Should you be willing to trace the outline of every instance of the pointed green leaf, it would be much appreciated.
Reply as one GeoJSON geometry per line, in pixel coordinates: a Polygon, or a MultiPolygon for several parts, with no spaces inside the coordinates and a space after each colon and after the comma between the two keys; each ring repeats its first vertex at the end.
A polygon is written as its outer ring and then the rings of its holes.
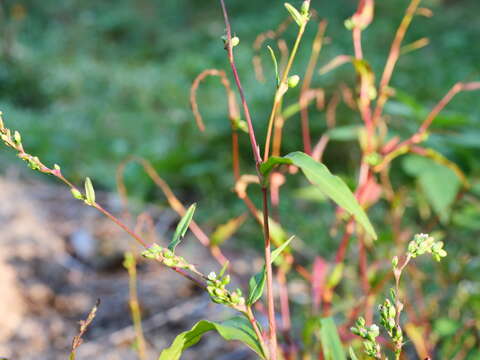
{"type": "MultiPolygon", "coordinates": [[[[266,270],[264,265],[261,271],[256,274],[250,278],[249,283],[249,295],[246,301],[247,305],[252,305],[262,297],[265,285],[266,279],[266,270]]],[[[271,262],[273,263],[278,257],[281,253],[290,243],[293,240],[294,236],[292,236],[280,246],[271,253],[271,262]]]]}
{"type": "Polygon", "coordinates": [[[350,359],[353,360],[359,360],[354,351],[352,347],[349,347],[349,351],[350,359]]]}
{"type": "Polygon", "coordinates": [[[278,63],[274,52],[272,48],[268,45],[267,46],[267,47],[270,53],[272,60],[274,64],[275,75],[276,77],[277,87],[279,86],[280,82],[279,74],[278,69],[278,63]]]}
{"type": "Polygon", "coordinates": [[[415,155],[410,155],[404,158],[403,164],[404,170],[410,175],[415,176],[418,180],[423,191],[430,205],[443,223],[447,222],[450,216],[451,208],[456,198],[457,194],[460,189],[460,180],[453,170],[443,165],[436,163],[430,159],[415,155]]]}
{"type": "Polygon", "coordinates": [[[281,253],[290,243],[294,238],[295,237],[294,235],[292,236],[282,244],[271,253],[271,262],[273,263],[281,253]]]}
{"type": "Polygon", "coordinates": [[[284,3],[284,5],[287,10],[290,14],[295,22],[296,22],[298,26],[302,26],[304,24],[305,20],[305,19],[295,7],[288,3],[284,3]]]}
{"type": "Polygon", "coordinates": [[[86,194],[85,198],[85,202],[89,205],[94,205],[95,203],[95,192],[90,178],[88,177],[87,177],[84,184],[85,188],[85,194],[86,194]]]}
{"type": "Polygon", "coordinates": [[[292,164],[292,160],[288,159],[289,158],[281,157],[271,156],[267,161],[262,163],[260,166],[260,172],[266,177],[271,171],[274,167],[280,164],[292,164]]]}
{"type": "Polygon", "coordinates": [[[173,237],[172,240],[168,246],[168,249],[174,252],[176,247],[181,241],[189,227],[190,223],[192,219],[196,208],[196,204],[192,204],[188,209],[185,214],[180,221],[177,226],[173,237]]]}
{"type": "Polygon", "coordinates": [[[328,197],[354,217],[357,222],[364,228],[367,233],[375,239],[377,238],[375,231],[366,214],[347,185],[338,177],[332,174],[325,165],[316,161],[305,153],[299,152],[293,152],[284,157],[290,159],[292,163],[300,168],[310,182],[318,186],[321,191],[328,197]]]}
{"type": "Polygon", "coordinates": [[[346,356],[339,337],[336,325],[332,318],[323,318],[320,322],[320,339],[322,346],[323,355],[325,360],[346,360],[346,356]]]}
{"type": "Polygon", "coordinates": [[[246,220],[247,216],[245,214],[238,217],[231,219],[227,223],[219,225],[211,235],[211,246],[217,246],[221,244],[233,235],[240,227],[246,220]]]}
{"type": "Polygon", "coordinates": [[[242,317],[236,317],[220,323],[212,322],[205,320],[200,321],[194,325],[191,329],[178,335],[173,342],[170,347],[162,351],[158,360],[180,360],[183,351],[199,342],[202,336],[207,332],[216,330],[225,340],[237,340],[242,342],[255,352],[261,359],[265,359],[261,346],[255,333],[246,319],[242,317]]]}
{"type": "Polygon", "coordinates": [[[252,305],[256,302],[262,297],[265,285],[266,279],[266,271],[264,266],[261,271],[256,274],[250,278],[249,283],[249,295],[246,301],[247,305],[252,305]]]}

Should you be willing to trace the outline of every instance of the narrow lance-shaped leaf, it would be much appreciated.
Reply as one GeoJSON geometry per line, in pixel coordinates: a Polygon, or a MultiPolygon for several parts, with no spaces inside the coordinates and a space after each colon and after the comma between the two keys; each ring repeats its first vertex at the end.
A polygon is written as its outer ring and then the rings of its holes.
{"type": "Polygon", "coordinates": [[[325,360],[347,360],[338,334],[337,328],[332,318],[324,318],[320,320],[320,339],[322,346],[323,355],[325,360]]]}
{"type": "Polygon", "coordinates": [[[174,252],[176,247],[181,241],[189,227],[190,223],[192,219],[196,208],[196,204],[192,204],[188,209],[187,211],[180,221],[177,226],[173,237],[172,240],[168,246],[168,249],[174,252]]]}
{"type": "Polygon", "coordinates": [[[217,246],[221,244],[233,235],[245,221],[247,217],[245,214],[241,215],[241,216],[234,218],[230,220],[226,223],[218,226],[212,234],[211,237],[211,246],[217,246]]]}
{"type": "Polygon", "coordinates": [[[347,185],[338,177],[332,174],[325,165],[316,161],[305,153],[299,152],[294,152],[285,157],[291,159],[293,163],[301,169],[309,181],[317,185],[322,192],[341,207],[354,217],[357,222],[364,228],[367,233],[375,239],[377,238],[375,231],[366,214],[347,185]]]}
{"type": "Polygon", "coordinates": [[[350,348],[349,346],[349,351],[350,359],[353,360],[359,360],[354,351],[351,346],[350,348]]]}
{"type": "Polygon", "coordinates": [[[377,237],[376,233],[366,214],[349,188],[338,176],[333,175],[325,165],[316,161],[305,153],[299,152],[293,152],[282,158],[273,157],[262,165],[260,169],[265,178],[275,165],[280,164],[294,164],[302,170],[308,180],[315,185],[328,197],[354,217],[358,224],[362,226],[369,235],[376,239],[377,237]]]}
{"type": "MultiPolygon", "coordinates": [[[[260,299],[263,294],[264,289],[266,280],[266,270],[264,265],[262,270],[250,278],[249,283],[249,295],[247,301],[247,305],[251,305],[260,299]]],[[[273,263],[278,257],[281,253],[290,243],[293,240],[294,236],[292,236],[280,246],[271,253],[271,262],[273,263]]]]}
{"type": "Polygon", "coordinates": [[[296,22],[298,26],[302,26],[304,24],[305,20],[304,16],[302,16],[300,12],[292,5],[289,3],[284,3],[284,5],[287,10],[290,14],[295,22],[296,22]]]}
{"type": "Polygon", "coordinates": [[[274,66],[275,73],[277,86],[278,87],[280,83],[280,81],[278,69],[278,63],[274,52],[272,48],[271,48],[268,44],[267,47],[270,53],[274,66]]]}
{"type": "Polygon", "coordinates": [[[85,194],[86,194],[85,198],[85,202],[89,205],[94,205],[95,203],[95,193],[91,179],[88,176],[85,181],[85,194]]]}
{"type": "Polygon", "coordinates": [[[242,342],[255,352],[261,359],[265,359],[260,343],[249,323],[244,317],[236,317],[229,320],[219,323],[203,320],[198,322],[189,330],[178,335],[173,342],[170,347],[162,351],[158,360],[179,360],[183,351],[199,342],[202,336],[207,332],[216,330],[224,340],[237,340],[242,342]]]}

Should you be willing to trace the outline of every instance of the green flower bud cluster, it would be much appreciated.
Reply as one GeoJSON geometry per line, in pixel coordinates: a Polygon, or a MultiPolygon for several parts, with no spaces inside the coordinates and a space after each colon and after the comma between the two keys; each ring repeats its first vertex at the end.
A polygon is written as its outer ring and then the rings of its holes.
{"type": "Polygon", "coordinates": [[[426,253],[430,253],[436,261],[440,261],[442,257],[446,257],[447,253],[443,248],[443,242],[439,241],[435,241],[435,239],[427,234],[416,234],[413,240],[409,242],[408,249],[408,255],[414,258],[418,256],[426,253]]]}
{"type": "Polygon", "coordinates": [[[310,17],[309,9],[310,3],[309,1],[304,1],[301,7],[301,10],[299,11],[292,5],[289,3],[284,3],[284,5],[286,9],[297,24],[299,27],[304,26],[309,21],[310,17]]]}
{"type": "Polygon", "coordinates": [[[190,270],[195,271],[194,266],[186,261],[183,257],[175,255],[172,251],[167,248],[164,248],[155,243],[146,250],[142,252],[142,256],[149,259],[153,259],[162,262],[165,266],[186,269],[190,270]]]}
{"type": "Polygon", "coordinates": [[[40,170],[42,167],[42,163],[41,163],[39,158],[35,156],[30,155],[23,152],[18,153],[18,157],[26,162],[29,167],[33,170],[40,170]]]}
{"type": "Polygon", "coordinates": [[[38,157],[25,153],[22,143],[22,139],[21,135],[18,131],[14,131],[13,135],[11,130],[5,127],[3,121],[2,117],[2,113],[0,111],[0,138],[5,144],[5,145],[18,151],[18,157],[27,163],[30,168],[34,170],[39,170],[45,172],[50,170],[43,165],[38,157]]]}
{"type": "Polygon", "coordinates": [[[375,339],[379,336],[380,330],[376,324],[372,324],[369,328],[366,325],[365,319],[363,317],[359,317],[356,322],[354,327],[349,328],[353,334],[360,336],[364,340],[363,342],[365,354],[375,359],[381,359],[381,350],[380,346],[375,339]]]}
{"type": "Polygon", "coordinates": [[[399,324],[396,323],[396,319],[397,311],[395,307],[389,299],[385,299],[384,303],[381,305],[379,305],[380,319],[381,324],[386,330],[389,335],[396,344],[403,344],[403,333],[399,324]]]}
{"type": "Polygon", "coordinates": [[[216,272],[211,272],[207,278],[207,290],[212,300],[216,303],[223,304],[229,306],[236,307],[245,305],[245,299],[242,295],[242,291],[238,288],[234,291],[229,291],[226,287],[230,282],[230,277],[228,274],[223,276],[224,275],[217,276],[216,272]]]}
{"type": "Polygon", "coordinates": [[[9,147],[13,148],[20,152],[23,152],[22,141],[21,135],[18,131],[14,131],[13,136],[11,130],[5,127],[3,121],[2,117],[2,113],[0,111],[0,137],[3,142],[9,147]]]}

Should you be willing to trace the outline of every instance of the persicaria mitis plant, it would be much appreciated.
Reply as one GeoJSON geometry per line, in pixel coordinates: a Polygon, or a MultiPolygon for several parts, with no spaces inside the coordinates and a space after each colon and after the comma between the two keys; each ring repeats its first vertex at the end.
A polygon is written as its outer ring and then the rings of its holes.
{"type": "MultiPolygon", "coordinates": [[[[136,158],[127,159],[139,163],[165,194],[171,207],[182,217],[169,245],[165,246],[147,241],[120,218],[115,216],[97,202],[92,181],[87,177],[82,191],[63,175],[60,166],[48,167],[37,157],[25,151],[19,131],[10,131],[0,119],[1,140],[34,170],[56,177],[69,187],[73,197],[98,210],[118,225],[144,248],[143,257],[160,263],[195,283],[209,295],[212,301],[234,310],[238,315],[221,323],[203,320],[176,337],[171,346],[161,352],[159,360],[180,359],[183,350],[197,343],[205,332],[215,331],[226,340],[240,340],[263,359],[347,359],[345,346],[350,345],[349,356],[354,360],[364,355],[373,359],[400,358],[409,334],[416,334],[414,346],[419,357],[431,356],[432,347],[420,346],[421,329],[408,327],[404,332],[401,315],[407,298],[400,288],[400,278],[407,265],[418,256],[429,252],[437,262],[447,255],[442,242],[427,234],[414,235],[403,255],[405,234],[396,228],[392,253],[398,253],[391,262],[392,274],[384,276],[380,284],[373,284],[369,275],[382,264],[369,264],[368,252],[374,247],[378,236],[366,212],[384,200],[394,209],[399,199],[390,180],[390,170],[396,158],[411,153],[439,163],[451,170],[463,185],[468,186],[461,170],[453,163],[434,150],[423,146],[433,121],[457,93],[480,89],[480,82],[456,83],[430,112],[415,132],[405,139],[391,135],[388,118],[384,113],[385,105],[396,93],[390,82],[397,63],[401,55],[425,46],[425,40],[403,45],[405,35],[414,17],[429,14],[428,9],[420,8],[420,0],[411,0],[394,37],[379,83],[364,55],[362,44],[362,33],[374,20],[374,0],[360,0],[357,11],[344,24],[351,32],[354,51],[352,55],[339,55],[317,70],[317,65],[327,29],[326,20],[319,21],[307,68],[303,76],[291,73],[307,26],[320,18],[311,8],[311,1],[307,0],[297,6],[285,2],[288,19],[275,30],[260,35],[254,43],[254,50],[267,50],[274,70],[272,105],[269,117],[265,119],[266,133],[261,136],[255,129],[262,119],[256,118],[251,113],[235,60],[235,51],[244,45],[233,33],[225,0],[220,0],[225,27],[223,42],[234,85],[225,70],[207,69],[194,80],[191,90],[191,103],[194,116],[201,131],[206,130],[195,97],[200,84],[207,76],[218,76],[226,90],[232,145],[232,168],[235,192],[258,224],[263,236],[264,268],[248,280],[248,289],[233,288],[230,284],[236,273],[221,250],[221,243],[233,234],[245,220],[244,216],[232,220],[209,236],[193,219],[196,205],[185,208],[147,160],[136,158]],[[310,265],[295,257],[295,238],[287,236],[278,215],[282,186],[293,175],[299,172],[325,197],[336,205],[334,229],[342,235],[332,261],[326,261],[320,253],[310,265]],[[358,179],[353,191],[340,177],[333,175],[321,161],[336,125],[335,117],[336,107],[341,100],[360,117],[357,134],[361,156],[358,168],[358,179]],[[361,293],[357,304],[337,310],[334,300],[341,291],[341,282],[345,276],[345,264],[353,260],[346,256],[353,239],[358,248],[358,282],[361,293]],[[353,90],[344,85],[329,99],[324,89],[311,87],[313,76],[321,76],[348,62],[356,73],[356,85],[353,90]],[[219,270],[205,264],[198,265],[178,254],[177,248],[189,228],[217,261],[219,270]],[[310,286],[312,296],[304,324],[297,325],[290,299],[289,278],[300,278],[310,286]],[[300,151],[283,153],[284,123],[299,114],[303,147],[300,151]],[[244,173],[240,165],[240,141],[241,136],[248,137],[254,174],[244,173]],[[310,130],[309,118],[312,111],[326,111],[328,132],[318,135],[310,130]],[[375,324],[375,301],[392,278],[396,284],[378,308],[378,320],[386,335],[381,335],[380,326],[375,324]],[[293,44],[288,45],[280,36],[292,26],[297,32],[293,44]],[[248,192],[249,186],[258,186],[261,190],[260,200],[252,199],[248,192]],[[278,50],[264,44],[269,39],[277,41],[278,50]],[[268,320],[262,325],[258,313],[264,313],[268,320]],[[360,343],[351,333],[361,338],[360,343]]],[[[253,63],[257,77],[264,80],[260,56],[255,55],[253,63]]],[[[391,224],[401,224],[401,212],[391,211],[391,224]]],[[[119,187],[122,197],[127,195],[121,179],[123,163],[119,170],[119,187]]],[[[126,266],[133,275],[131,263],[130,259],[126,266]]]]}

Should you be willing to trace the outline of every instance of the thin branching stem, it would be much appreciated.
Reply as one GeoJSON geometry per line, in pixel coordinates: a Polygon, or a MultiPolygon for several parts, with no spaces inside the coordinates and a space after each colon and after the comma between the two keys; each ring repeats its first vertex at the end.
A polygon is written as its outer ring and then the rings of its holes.
{"type": "Polygon", "coordinates": [[[388,99],[388,93],[389,95],[388,87],[396,64],[401,54],[401,45],[421,0],[412,0],[409,5],[401,22],[396,32],[384,69],[380,83],[379,90],[379,95],[372,119],[375,124],[381,115],[385,104],[388,99]]]}
{"type": "Polygon", "coordinates": [[[265,246],[266,279],[267,291],[267,303],[269,326],[269,355],[271,360],[276,360],[277,347],[276,324],[274,303],[273,284],[271,253],[271,245],[269,227],[269,219],[267,187],[262,187],[263,202],[263,222],[265,246]]]}
{"type": "Polygon", "coordinates": [[[267,349],[267,348],[263,339],[263,336],[261,332],[250,305],[247,305],[245,314],[248,319],[250,322],[259,341],[261,346],[262,352],[266,355],[268,354],[267,349]]]}
{"type": "MultiPolygon", "coordinates": [[[[270,360],[276,360],[277,344],[275,316],[272,277],[272,269],[270,249],[270,236],[268,222],[268,204],[267,191],[266,187],[262,187],[263,197],[263,206],[264,220],[263,224],[265,247],[265,261],[267,280],[267,298],[269,329],[269,356],[270,360]]],[[[233,53],[231,29],[227,11],[224,0],[220,0],[226,28],[226,42],[225,47],[228,54],[228,58],[238,90],[240,95],[243,108],[249,131],[249,136],[260,184],[263,183],[263,177],[260,171],[260,166],[262,162],[259,148],[256,139],[248,105],[246,99],[237,70],[233,53]]]]}
{"type": "Polygon", "coordinates": [[[231,32],[231,27],[228,16],[227,10],[225,5],[224,0],[220,0],[226,28],[226,48],[228,55],[229,62],[234,76],[235,82],[239,92],[249,132],[249,136],[252,148],[253,154],[257,167],[261,164],[260,150],[257,143],[254,130],[249,108],[246,99],[244,92],[238,73],[235,63],[235,59],[233,53],[233,48],[231,42],[232,37],[231,32]]]}
{"type": "Polygon", "coordinates": [[[319,23],[316,35],[313,42],[311,55],[307,67],[302,85],[300,96],[301,110],[301,115],[302,137],[305,153],[311,156],[312,152],[311,137],[310,133],[308,113],[308,106],[301,106],[303,105],[305,93],[309,90],[315,69],[323,43],[327,22],[326,20],[323,20],[319,23]]]}
{"type": "Polygon", "coordinates": [[[304,22],[299,28],[295,42],[286,66],[283,72],[282,77],[280,81],[280,85],[277,89],[275,94],[274,101],[269,119],[264,151],[264,155],[263,160],[267,161],[269,157],[270,144],[275,120],[277,112],[280,107],[285,91],[286,82],[295,58],[308,21],[304,21],[304,22]]]}

